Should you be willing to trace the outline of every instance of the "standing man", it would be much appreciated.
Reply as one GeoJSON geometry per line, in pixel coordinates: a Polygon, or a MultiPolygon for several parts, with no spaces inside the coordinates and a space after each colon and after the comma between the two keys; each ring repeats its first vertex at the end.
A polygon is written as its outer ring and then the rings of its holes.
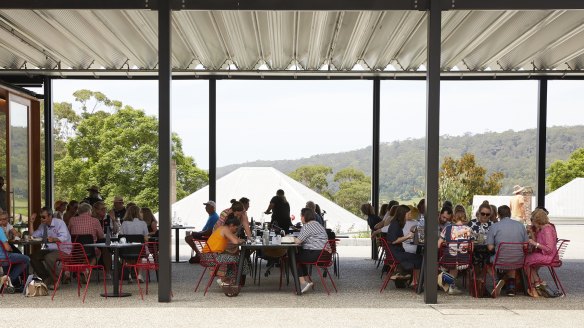
{"type": "MultiPolygon", "coordinates": [[[[54,284],[57,281],[53,271],[57,260],[59,258],[59,254],[56,242],[71,242],[69,231],[64,221],[57,218],[53,218],[51,209],[44,207],[41,210],[41,223],[37,230],[32,233],[32,237],[37,238],[41,237],[45,238],[48,243],[46,247],[32,254],[31,259],[31,264],[36,274],[41,277],[47,286],[54,284]]],[[[37,217],[35,212],[31,217],[33,221],[37,217]]]]}
{"type": "Polygon", "coordinates": [[[274,224],[274,223],[280,228],[286,232],[292,224],[290,217],[290,206],[286,198],[282,189],[279,189],[274,197],[270,200],[270,204],[264,214],[272,214],[271,219],[272,217],[271,223],[274,224]]]}
{"type": "MultiPolygon", "coordinates": [[[[489,230],[487,236],[487,240],[488,250],[492,252],[498,250],[498,245],[503,242],[520,243],[528,242],[527,230],[523,224],[511,219],[511,210],[507,205],[503,205],[498,208],[498,214],[500,221],[492,225],[489,230]]],[[[492,292],[492,296],[495,297],[499,294],[502,288],[506,283],[507,287],[507,296],[515,296],[515,290],[516,270],[507,270],[503,278],[498,281],[495,288],[492,292]]],[[[493,263],[496,255],[492,255],[489,262],[493,263]]]]}
{"type": "Polygon", "coordinates": [[[515,184],[513,194],[515,195],[511,199],[510,203],[511,213],[511,218],[519,221],[524,224],[526,217],[525,219],[524,199],[522,193],[525,188],[515,184]]]}
{"type": "Polygon", "coordinates": [[[185,237],[185,242],[194,250],[196,254],[189,261],[191,264],[199,262],[200,258],[200,252],[194,243],[194,239],[205,239],[209,237],[213,231],[213,228],[218,220],[219,216],[216,211],[216,205],[214,201],[210,200],[204,204],[205,206],[205,210],[209,216],[205,225],[201,231],[196,232],[192,232],[192,234],[185,237]]]}
{"type": "Polygon", "coordinates": [[[102,197],[100,196],[99,189],[96,185],[90,186],[87,190],[89,193],[88,197],[87,197],[82,201],[88,203],[92,206],[97,202],[99,201],[103,201],[102,197]]]}
{"type": "Polygon", "coordinates": [[[4,177],[0,176],[0,210],[7,211],[7,195],[5,190],[4,189],[4,183],[5,185],[4,177]]]}

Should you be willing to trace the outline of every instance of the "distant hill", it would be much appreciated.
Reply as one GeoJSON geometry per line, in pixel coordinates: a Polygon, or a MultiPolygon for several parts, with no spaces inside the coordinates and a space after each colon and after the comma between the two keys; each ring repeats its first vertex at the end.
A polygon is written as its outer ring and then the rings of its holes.
{"type": "MultiPolygon", "coordinates": [[[[474,135],[469,133],[463,136],[444,136],[440,138],[440,155],[441,159],[447,156],[458,158],[465,152],[473,153],[476,157],[477,163],[487,169],[489,173],[499,170],[505,174],[501,194],[510,194],[514,185],[536,186],[536,129],[521,131],[507,131],[499,133],[492,132],[474,135]]],[[[424,159],[425,139],[410,139],[380,144],[380,192],[383,199],[409,199],[417,196],[424,186],[424,159]]],[[[218,178],[239,167],[262,166],[271,166],[287,174],[300,166],[319,164],[332,167],[334,172],[346,167],[353,166],[371,175],[371,147],[340,153],[325,154],[294,160],[258,161],[226,166],[218,169],[218,178]]],[[[574,150],[584,146],[584,126],[572,126],[570,127],[552,127],[547,129],[547,166],[557,159],[566,160],[574,150]]]]}

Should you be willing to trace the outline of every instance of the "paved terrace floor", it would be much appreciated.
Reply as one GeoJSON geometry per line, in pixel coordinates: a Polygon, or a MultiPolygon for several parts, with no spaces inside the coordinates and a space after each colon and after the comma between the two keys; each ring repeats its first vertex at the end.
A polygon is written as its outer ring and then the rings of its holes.
{"type": "MultiPolygon", "coordinates": [[[[38,326],[41,322],[44,327],[66,327],[83,324],[89,327],[111,326],[140,321],[147,327],[190,326],[203,324],[211,327],[229,324],[278,327],[305,324],[310,326],[341,327],[389,326],[398,323],[400,327],[415,326],[423,327],[452,326],[492,327],[503,323],[508,327],[538,327],[551,325],[581,327],[584,320],[584,285],[581,280],[584,272],[584,225],[558,226],[558,237],[572,240],[565,257],[565,264],[558,272],[568,293],[567,297],[554,299],[534,299],[519,294],[515,297],[503,296],[497,299],[476,299],[466,295],[451,296],[439,291],[439,305],[426,305],[423,301],[423,295],[417,295],[411,290],[395,289],[392,283],[383,293],[379,293],[380,284],[379,271],[372,260],[366,259],[370,248],[363,246],[339,246],[341,261],[341,278],[336,280],[340,292],[327,296],[318,280],[315,284],[315,289],[300,297],[293,294],[290,286],[278,291],[279,269],[274,269],[268,278],[262,277],[262,284],[258,287],[249,281],[238,297],[227,298],[216,284],[211,285],[208,295],[204,297],[202,291],[193,293],[194,284],[201,271],[200,266],[186,263],[173,264],[173,285],[174,297],[172,303],[157,303],[157,282],[150,284],[150,293],[141,301],[136,284],[124,285],[124,291],[133,292],[132,297],[117,299],[113,298],[105,299],[99,296],[101,285],[92,281],[85,304],[77,297],[74,284],[61,287],[53,301],[48,297],[26,298],[20,295],[5,295],[0,300],[1,312],[0,327],[38,326]]],[[[182,247],[182,257],[186,258],[191,253],[182,247]]]]}

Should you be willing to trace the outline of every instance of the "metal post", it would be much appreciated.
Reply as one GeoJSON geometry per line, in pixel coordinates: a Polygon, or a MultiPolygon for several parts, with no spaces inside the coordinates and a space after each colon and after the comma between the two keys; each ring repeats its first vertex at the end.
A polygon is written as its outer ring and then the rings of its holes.
{"type": "Polygon", "coordinates": [[[217,169],[216,160],[217,157],[216,136],[216,79],[210,77],[209,82],[209,200],[217,201],[216,198],[216,167],[217,169]]]}
{"type": "MultiPolygon", "coordinates": [[[[379,176],[380,154],[380,80],[377,76],[373,81],[373,111],[372,156],[372,178],[371,193],[372,205],[376,213],[378,213],[379,207],[379,176]]],[[[377,260],[378,258],[377,245],[372,241],[372,259],[377,260]]]]}
{"type": "Polygon", "coordinates": [[[544,79],[539,80],[538,97],[537,141],[537,161],[536,165],[537,177],[537,206],[545,207],[545,195],[546,163],[546,155],[547,123],[547,108],[548,86],[548,80],[544,79]]]}
{"type": "Polygon", "coordinates": [[[158,45],[159,67],[158,77],[159,97],[159,244],[160,242],[159,273],[160,277],[159,281],[158,298],[159,302],[171,302],[171,296],[171,234],[171,168],[172,150],[171,127],[171,86],[172,82],[171,49],[171,1],[160,1],[158,9],[158,45]]]}
{"type": "Polygon", "coordinates": [[[425,238],[424,259],[424,298],[425,304],[437,304],[437,290],[436,286],[437,276],[437,260],[438,250],[437,245],[438,233],[438,222],[436,218],[438,211],[439,164],[439,144],[440,78],[441,34],[441,15],[440,0],[430,0],[430,9],[427,13],[428,17],[427,32],[427,76],[426,80],[427,92],[426,150],[426,185],[425,238]]]}
{"type": "Polygon", "coordinates": [[[43,82],[44,94],[44,129],[45,155],[44,153],[45,161],[45,206],[52,208],[53,202],[54,167],[53,140],[53,111],[52,88],[52,77],[45,77],[43,82]]]}

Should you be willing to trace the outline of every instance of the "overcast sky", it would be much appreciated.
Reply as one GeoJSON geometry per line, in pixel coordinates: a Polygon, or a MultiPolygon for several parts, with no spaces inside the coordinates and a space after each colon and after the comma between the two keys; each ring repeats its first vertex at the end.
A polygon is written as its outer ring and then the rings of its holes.
{"type": "MultiPolygon", "coordinates": [[[[371,145],[372,80],[330,81],[276,81],[218,80],[217,85],[217,116],[218,166],[257,160],[296,159],[313,155],[351,150],[371,145]]],[[[441,104],[441,134],[458,135],[491,131],[522,130],[537,127],[537,81],[454,81],[442,83],[441,104]]],[[[425,137],[425,83],[421,81],[381,81],[381,142],[425,137]]],[[[208,168],[208,82],[204,80],[173,81],[172,114],[172,129],[181,136],[185,153],[194,157],[199,167],[208,168]]],[[[102,92],[110,98],[144,110],[147,114],[158,116],[157,81],[59,80],[55,80],[53,97],[56,102],[66,101],[74,103],[73,92],[79,89],[88,89],[102,92]]],[[[548,126],[563,125],[584,125],[584,81],[549,81],[548,126]]]]}

